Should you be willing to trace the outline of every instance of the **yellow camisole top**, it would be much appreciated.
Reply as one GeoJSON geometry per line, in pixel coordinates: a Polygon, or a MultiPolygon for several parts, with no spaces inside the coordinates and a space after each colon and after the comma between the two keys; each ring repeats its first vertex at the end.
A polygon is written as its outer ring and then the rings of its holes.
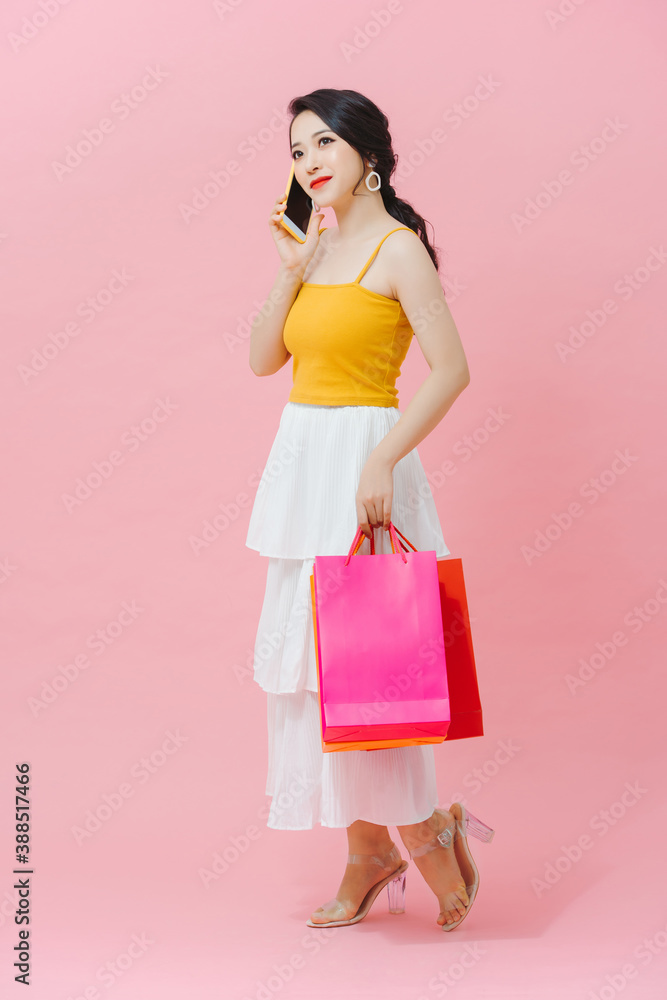
{"type": "Polygon", "coordinates": [[[339,284],[322,284],[303,282],[286,320],[283,332],[284,343],[293,358],[293,384],[288,401],[325,405],[369,405],[398,407],[399,403],[395,384],[414,333],[400,302],[370,290],[359,283],[386,238],[392,233],[410,227],[400,226],[386,234],[380,241],[354,282],[339,284]]]}

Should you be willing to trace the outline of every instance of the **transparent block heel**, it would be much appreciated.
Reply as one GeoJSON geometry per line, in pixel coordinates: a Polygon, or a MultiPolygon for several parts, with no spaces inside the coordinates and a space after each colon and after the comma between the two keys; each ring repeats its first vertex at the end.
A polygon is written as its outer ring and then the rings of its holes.
{"type": "Polygon", "coordinates": [[[394,878],[387,885],[388,903],[389,913],[394,914],[400,914],[405,912],[406,874],[394,878]]]}
{"type": "Polygon", "coordinates": [[[348,863],[375,864],[385,872],[389,872],[370,888],[355,913],[350,914],[351,905],[335,898],[318,908],[325,919],[314,921],[310,918],[306,924],[311,927],[328,926],[344,926],[358,922],[364,918],[383,887],[387,886],[389,913],[398,914],[405,912],[405,896],[407,861],[401,859],[399,850],[394,843],[390,852],[382,858],[376,855],[348,854],[348,863]]]}
{"type": "MultiPolygon", "coordinates": [[[[467,836],[471,835],[483,842],[489,843],[493,838],[495,831],[468,810],[460,803],[453,803],[450,807],[449,811],[453,818],[439,835],[410,852],[410,858],[418,857],[439,847],[447,849],[453,847],[458,865],[465,883],[468,900],[465,912],[454,922],[441,924],[443,930],[450,931],[458,927],[468,914],[476,897],[479,885],[479,874],[467,842],[467,836]]],[[[442,810],[436,809],[435,813],[444,816],[442,810]]]]}
{"type": "Polygon", "coordinates": [[[482,842],[491,842],[494,835],[495,831],[480,820],[468,810],[463,810],[463,822],[466,832],[462,833],[463,837],[469,834],[474,836],[482,842]]]}

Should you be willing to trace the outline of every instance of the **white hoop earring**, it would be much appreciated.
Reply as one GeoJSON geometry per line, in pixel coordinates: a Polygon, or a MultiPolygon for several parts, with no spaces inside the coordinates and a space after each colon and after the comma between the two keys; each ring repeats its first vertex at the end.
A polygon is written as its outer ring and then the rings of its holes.
{"type": "Polygon", "coordinates": [[[366,185],[369,191],[373,192],[379,190],[381,186],[381,178],[379,174],[373,169],[367,176],[365,180],[366,185]],[[371,188],[368,182],[369,178],[374,176],[378,178],[378,183],[376,187],[371,188]]]}

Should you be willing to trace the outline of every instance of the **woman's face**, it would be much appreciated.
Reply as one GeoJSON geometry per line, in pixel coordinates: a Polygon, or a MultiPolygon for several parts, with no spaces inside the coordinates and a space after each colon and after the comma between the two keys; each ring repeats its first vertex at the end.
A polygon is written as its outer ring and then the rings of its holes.
{"type": "Polygon", "coordinates": [[[319,207],[329,206],[350,194],[359,180],[362,163],[359,153],[325,124],[314,112],[307,110],[298,114],[292,122],[291,139],[295,177],[307,193],[319,207]],[[311,181],[330,176],[329,182],[311,187],[311,181]]]}

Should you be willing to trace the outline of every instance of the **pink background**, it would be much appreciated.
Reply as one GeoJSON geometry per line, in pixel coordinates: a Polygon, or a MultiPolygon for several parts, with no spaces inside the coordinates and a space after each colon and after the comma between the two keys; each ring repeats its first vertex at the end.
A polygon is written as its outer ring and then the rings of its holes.
{"type": "MultiPolygon", "coordinates": [[[[2,644],[0,970],[3,997],[24,996],[15,976],[14,797],[16,763],[31,762],[31,998],[257,997],[562,998],[662,997],[667,976],[667,908],[657,875],[664,873],[664,664],[667,570],[664,540],[665,11],[658,2],[351,2],[109,3],[12,0],[2,10],[4,178],[0,233],[3,281],[2,644]],[[482,875],[479,897],[465,926],[446,936],[436,927],[437,900],[411,865],[405,916],[390,916],[383,897],[357,927],[315,932],[304,924],[314,907],[336,894],[347,852],[345,830],[275,831],[266,828],[266,697],[249,675],[267,562],[244,545],[251,502],[291,384],[291,364],[267,380],[254,377],[248,363],[248,326],[271,286],[279,263],[266,221],[290,167],[285,109],[291,98],[322,86],[361,90],[387,112],[401,167],[393,185],[432,225],[444,258],[440,275],[469,360],[472,384],[418,450],[428,475],[453,469],[433,490],[447,545],[464,561],[487,735],[435,748],[442,806],[459,798],[498,832],[490,845],[470,841],[482,875]],[[97,485],[68,509],[66,497],[97,468],[97,485]],[[78,163],[57,169],[87,133],[92,142],[78,163]],[[225,852],[231,863],[206,885],[201,875],[225,852]],[[75,835],[96,810],[104,820],[83,840],[75,835]],[[192,544],[216,518],[205,545],[192,544]]],[[[402,411],[429,370],[415,341],[398,384],[402,411]]]]}

